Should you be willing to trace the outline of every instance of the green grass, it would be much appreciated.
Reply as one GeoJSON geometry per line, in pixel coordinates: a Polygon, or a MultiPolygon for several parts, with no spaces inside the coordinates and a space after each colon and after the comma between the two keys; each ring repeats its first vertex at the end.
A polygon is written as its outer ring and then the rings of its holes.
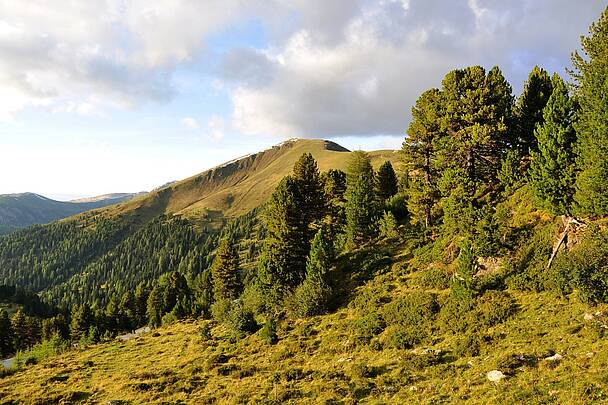
{"type": "Polygon", "coordinates": [[[108,342],[41,359],[37,364],[0,379],[0,397],[7,401],[87,402],[94,403],[119,399],[132,403],[333,403],[354,403],[360,401],[372,403],[446,403],[462,402],[475,404],[566,403],[597,403],[606,401],[608,349],[604,332],[608,319],[605,305],[591,307],[581,302],[576,293],[564,298],[549,292],[538,293],[506,290],[516,303],[516,312],[504,322],[491,327],[483,326],[462,334],[453,334],[442,327],[438,319],[427,324],[428,332],[414,349],[399,349],[389,344],[397,324],[389,325],[367,342],[356,339],[361,319],[370,313],[391,314],[387,319],[398,318],[394,303],[422,292],[434,293],[440,306],[444,306],[450,290],[420,285],[423,269],[409,268],[403,246],[388,246],[392,261],[372,268],[372,277],[356,288],[346,303],[333,313],[306,319],[279,321],[278,326],[278,343],[269,345],[260,332],[237,340],[220,325],[206,321],[188,321],[160,328],[156,332],[128,342],[108,342]],[[488,381],[486,374],[495,368],[510,375],[498,384],[488,381]],[[211,325],[211,340],[204,339],[198,329],[203,323],[211,325]],[[479,351],[473,355],[462,347],[477,341],[479,351]],[[544,360],[555,352],[564,357],[559,363],[544,360]],[[590,321],[584,321],[584,314],[603,313],[590,321]]]}

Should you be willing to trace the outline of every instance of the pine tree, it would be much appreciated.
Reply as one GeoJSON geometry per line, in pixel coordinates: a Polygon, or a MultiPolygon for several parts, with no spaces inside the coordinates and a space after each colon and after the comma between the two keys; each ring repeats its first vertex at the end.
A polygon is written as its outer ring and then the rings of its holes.
{"type": "Polygon", "coordinates": [[[354,151],[352,155],[348,168],[347,174],[346,209],[346,236],[349,247],[353,247],[363,242],[367,241],[377,233],[377,222],[379,214],[379,205],[374,192],[375,184],[375,178],[369,155],[362,151],[354,151]]]}
{"type": "Polygon", "coordinates": [[[324,191],[327,202],[325,223],[330,234],[335,236],[337,234],[341,231],[345,224],[345,197],[344,197],[346,190],[346,173],[340,170],[331,169],[323,173],[321,177],[324,184],[324,191]]]}
{"type": "Polygon", "coordinates": [[[295,313],[300,316],[309,316],[321,314],[326,310],[332,293],[332,289],[328,279],[328,275],[334,261],[335,255],[333,243],[328,234],[322,227],[316,234],[311,245],[311,249],[306,264],[306,278],[302,284],[296,289],[293,298],[295,313]]]}
{"type": "Polygon", "coordinates": [[[131,330],[137,328],[137,311],[136,300],[135,296],[131,290],[124,292],[121,298],[119,307],[120,311],[119,318],[120,316],[119,329],[122,330],[131,330]]]}
{"type": "Polygon", "coordinates": [[[28,344],[28,329],[27,320],[25,314],[21,308],[19,308],[16,313],[12,316],[11,321],[11,326],[13,333],[13,345],[15,350],[23,350],[27,348],[28,344]]]}
{"type": "Polygon", "coordinates": [[[439,175],[439,166],[437,160],[437,152],[440,142],[444,135],[439,125],[443,114],[443,105],[441,93],[438,89],[431,89],[421,94],[412,110],[412,120],[407,131],[407,135],[402,148],[402,156],[408,178],[407,192],[408,200],[408,209],[412,215],[412,222],[417,223],[422,223],[427,227],[431,226],[440,196],[437,186],[437,179],[439,175]]]}
{"type": "Polygon", "coordinates": [[[576,110],[576,103],[570,98],[566,84],[557,74],[552,77],[552,85],[553,91],[544,109],[542,123],[536,129],[534,133],[537,140],[538,152],[532,152],[532,161],[530,169],[530,183],[536,196],[545,208],[555,215],[571,215],[574,198],[576,177],[575,152],[575,145],[577,136],[573,126],[573,122],[576,110]]]}
{"type": "Polygon", "coordinates": [[[151,326],[160,326],[162,322],[162,318],[164,311],[163,288],[157,284],[151,291],[148,297],[146,314],[148,322],[151,326]]]}
{"type": "Polygon", "coordinates": [[[237,249],[229,238],[224,238],[220,243],[215,259],[211,268],[213,283],[214,297],[216,301],[226,299],[233,300],[237,298],[242,291],[242,284],[239,279],[239,254],[237,249]]]}
{"type": "Polygon", "coordinates": [[[90,306],[86,304],[82,304],[74,308],[71,316],[70,329],[70,335],[72,340],[77,341],[83,338],[88,338],[89,330],[94,324],[95,318],[90,306]]]}
{"type": "Polygon", "coordinates": [[[148,299],[150,292],[148,288],[144,282],[141,282],[137,287],[135,291],[135,299],[136,315],[136,322],[137,326],[143,325],[147,323],[147,307],[148,299]]]}
{"type": "Polygon", "coordinates": [[[266,225],[266,235],[258,267],[258,277],[261,282],[268,287],[272,287],[282,291],[294,288],[302,282],[306,273],[306,257],[309,249],[308,232],[306,224],[302,222],[301,209],[298,203],[301,199],[299,195],[300,191],[298,183],[290,176],[283,178],[273,193],[269,202],[265,213],[266,225]]]}
{"type": "Polygon", "coordinates": [[[573,55],[574,70],[572,75],[576,82],[576,98],[580,105],[580,110],[575,127],[578,133],[579,145],[579,154],[578,167],[580,171],[577,177],[575,199],[580,208],[581,214],[594,215],[604,215],[608,213],[608,62],[608,8],[606,8],[598,21],[591,25],[589,35],[582,38],[582,48],[584,56],[577,53],[573,55]]]}
{"type": "Polygon", "coordinates": [[[308,240],[314,236],[315,226],[323,217],[325,212],[325,197],[322,183],[317,163],[311,153],[304,153],[294,165],[293,172],[293,178],[297,184],[299,189],[298,197],[301,210],[302,222],[308,227],[308,240]]]}
{"type": "Polygon", "coordinates": [[[377,192],[379,199],[383,202],[396,194],[398,190],[398,183],[396,174],[390,161],[386,161],[378,168],[377,179],[377,192]]]}
{"type": "Polygon", "coordinates": [[[530,73],[524,87],[522,94],[518,99],[515,109],[516,130],[517,134],[516,146],[522,156],[528,155],[533,151],[537,151],[537,139],[534,133],[536,126],[543,122],[543,111],[553,91],[552,79],[544,69],[535,66],[530,73]]]}
{"type": "Polygon", "coordinates": [[[3,358],[8,356],[13,353],[14,349],[14,338],[12,326],[7,312],[2,308],[0,308],[0,356],[3,358]]]}

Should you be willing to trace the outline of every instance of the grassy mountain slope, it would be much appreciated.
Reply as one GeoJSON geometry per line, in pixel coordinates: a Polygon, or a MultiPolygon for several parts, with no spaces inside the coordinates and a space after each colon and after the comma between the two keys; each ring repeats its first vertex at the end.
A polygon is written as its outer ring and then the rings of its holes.
{"type": "Polygon", "coordinates": [[[83,212],[118,203],[125,201],[134,197],[136,195],[124,193],[108,195],[80,201],[74,201],[66,202],[53,200],[37,194],[31,193],[23,193],[21,194],[12,194],[0,195],[0,234],[36,224],[44,224],[75,215],[83,212]]]}
{"type": "MultiPolygon", "coordinates": [[[[291,173],[294,163],[305,152],[311,153],[318,163],[321,171],[346,168],[350,154],[348,150],[330,141],[297,139],[284,142],[270,149],[237,159],[152,192],[147,195],[106,210],[103,215],[122,215],[132,213],[144,217],[161,214],[178,214],[194,219],[221,217],[232,218],[246,213],[267,201],[280,179],[291,173]]],[[[399,161],[397,152],[390,150],[382,150],[370,152],[375,168],[388,159],[395,165],[399,161]]]]}
{"type": "MultiPolygon", "coordinates": [[[[608,346],[603,336],[608,320],[605,305],[593,307],[582,303],[576,293],[563,297],[551,292],[540,293],[509,288],[505,291],[514,299],[514,313],[503,321],[490,326],[482,319],[476,335],[450,332],[440,319],[451,291],[439,280],[431,286],[428,280],[431,267],[418,264],[420,255],[410,243],[385,242],[381,249],[361,250],[345,258],[338,270],[349,293],[340,307],[331,314],[279,323],[278,343],[271,345],[258,332],[243,339],[236,339],[220,325],[207,321],[193,321],[166,326],[139,338],[125,342],[115,341],[70,351],[0,380],[0,397],[18,402],[33,398],[42,403],[124,401],[128,403],[331,403],[335,402],[516,404],[523,403],[596,403],[605,400],[608,389],[605,373],[608,362],[608,346]],[[407,310],[393,312],[394,305],[422,294],[433,294],[442,310],[420,329],[429,328],[428,335],[412,348],[397,348],[399,315],[408,316],[407,310]],[[493,370],[501,370],[508,376],[499,383],[489,381],[486,374],[493,370]],[[377,330],[373,329],[372,314],[378,314],[388,321],[377,330]],[[203,323],[211,326],[211,339],[203,338],[198,330],[203,323]]],[[[540,221],[537,231],[551,223],[540,221]]]]}

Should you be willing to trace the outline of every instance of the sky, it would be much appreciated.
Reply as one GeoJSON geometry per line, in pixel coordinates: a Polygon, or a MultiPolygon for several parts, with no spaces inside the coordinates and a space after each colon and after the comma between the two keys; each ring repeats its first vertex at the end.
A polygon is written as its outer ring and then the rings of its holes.
{"type": "Polygon", "coordinates": [[[447,71],[471,65],[500,66],[517,95],[534,64],[566,77],[571,53],[579,48],[580,38],[608,4],[599,0],[86,0],[0,0],[0,193],[34,192],[62,200],[108,193],[148,191],[169,181],[181,179],[242,155],[262,150],[291,137],[332,139],[348,148],[369,150],[400,147],[410,120],[410,110],[421,91],[438,86],[447,71]]]}

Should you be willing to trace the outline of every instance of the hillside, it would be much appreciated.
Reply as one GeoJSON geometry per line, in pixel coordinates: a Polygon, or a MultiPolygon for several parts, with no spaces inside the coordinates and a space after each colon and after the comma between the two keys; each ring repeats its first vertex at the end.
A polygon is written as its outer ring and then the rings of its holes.
{"type": "MultiPolygon", "coordinates": [[[[599,403],[604,400],[608,387],[604,376],[608,362],[608,347],[604,337],[606,304],[595,306],[583,303],[577,293],[561,296],[552,291],[536,292],[517,287],[511,270],[505,269],[479,279],[489,289],[477,300],[481,305],[469,317],[453,318],[448,274],[453,270],[437,261],[431,266],[421,263],[431,246],[416,248],[416,237],[410,236],[397,241],[387,241],[344,255],[334,275],[348,293],[336,312],[302,319],[282,319],[277,330],[278,342],[269,343],[262,330],[238,339],[224,325],[208,320],[186,321],[166,326],[128,341],[111,341],[74,350],[41,361],[0,380],[0,396],[8,403],[34,398],[40,403],[102,403],[108,401],[119,403],[420,403],[518,404],[523,403],[599,403]],[[487,376],[493,369],[505,374],[501,382],[491,382],[487,376]],[[408,326],[417,321],[415,336],[408,326]],[[464,321],[467,331],[455,332],[464,321]],[[414,335],[417,343],[408,343],[414,335]]],[[[534,237],[558,228],[546,219],[533,219],[535,212],[520,200],[512,200],[513,226],[524,217],[535,222],[534,237]]],[[[36,363],[36,352],[21,358],[36,363]]]]}
{"type": "MultiPolygon", "coordinates": [[[[304,153],[311,153],[318,163],[319,170],[323,172],[329,169],[345,170],[350,154],[348,150],[333,142],[320,140],[296,139],[284,142],[270,149],[239,158],[183,180],[175,182],[141,197],[115,207],[104,210],[100,214],[107,216],[135,214],[144,217],[165,214],[177,214],[197,220],[208,218],[236,218],[265,203],[280,180],[290,173],[296,160],[304,153]]],[[[377,167],[386,160],[398,165],[399,157],[396,151],[389,150],[369,151],[373,166],[377,167]]]]}
{"type": "MultiPolygon", "coordinates": [[[[296,160],[304,153],[311,153],[317,160],[320,171],[345,168],[351,155],[346,149],[332,142],[320,140],[290,140],[267,150],[229,162],[194,176],[124,202],[77,215],[49,225],[25,230],[0,240],[0,284],[26,286],[50,302],[64,306],[77,302],[99,303],[105,305],[108,299],[108,291],[113,295],[120,295],[135,288],[142,281],[151,282],[183,261],[184,270],[196,276],[208,266],[217,239],[221,233],[238,232],[253,239],[247,245],[252,255],[259,246],[254,230],[257,226],[257,214],[251,213],[267,201],[281,178],[290,173],[296,160]],[[232,223],[232,228],[224,226],[232,223]]],[[[370,152],[373,165],[377,167],[386,160],[391,160],[397,165],[399,161],[398,152],[385,150],[370,152]]]]}
{"type": "Polygon", "coordinates": [[[53,200],[49,198],[33,193],[23,193],[19,194],[10,194],[0,195],[0,234],[10,232],[17,229],[37,224],[45,224],[51,222],[91,210],[126,201],[136,196],[136,194],[126,193],[111,194],[85,199],[66,202],[53,200]]]}

